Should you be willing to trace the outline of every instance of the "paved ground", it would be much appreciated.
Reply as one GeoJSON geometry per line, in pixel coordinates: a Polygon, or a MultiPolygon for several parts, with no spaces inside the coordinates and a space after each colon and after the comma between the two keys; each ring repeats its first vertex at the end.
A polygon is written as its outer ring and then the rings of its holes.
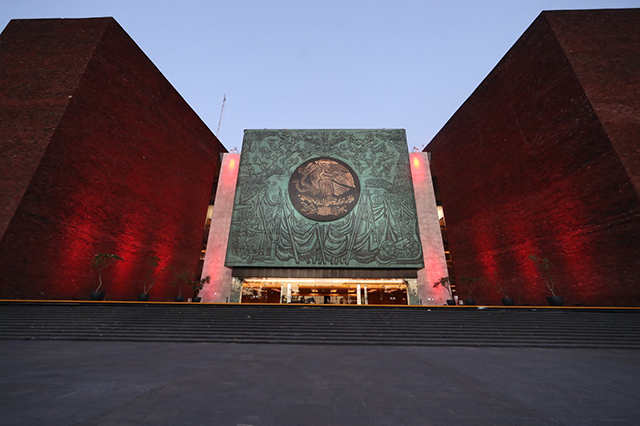
{"type": "Polygon", "coordinates": [[[640,351],[625,350],[393,347],[132,343],[17,341],[0,341],[0,425],[11,425],[406,425],[613,425],[640,424],[640,351]]]}

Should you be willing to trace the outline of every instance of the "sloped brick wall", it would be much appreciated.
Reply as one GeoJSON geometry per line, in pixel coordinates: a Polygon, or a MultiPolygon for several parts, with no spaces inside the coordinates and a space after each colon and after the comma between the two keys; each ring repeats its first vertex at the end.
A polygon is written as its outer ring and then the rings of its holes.
{"type": "Polygon", "coordinates": [[[548,14],[547,19],[571,63],[572,67],[609,137],[619,158],[635,186],[636,192],[640,192],[640,150],[638,146],[640,138],[640,9],[629,9],[625,10],[603,10],[596,13],[587,13],[580,11],[568,11],[561,14],[548,14]]]}
{"type": "MultiPolygon", "coordinates": [[[[124,258],[107,275],[105,289],[109,299],[134,299],[141,291],[145,273],[144,258],[152,253],[162,259],[161,267],[171,265],[178,271],[187,269],[196,272],[207,206],[220,153],[224,148],[153,64],[112,18],[98,20],[65,20],[58,22],[77,43],[93,43],[95,51],[88,62],[51,139],[25,194],[0,244],[0,297],[23,298],[85,298],[97,285],[97,277],[88,269],[94,253],[116,253],[124,258]],[[101,35],[83,30],[87,21],[103,23],[105,30],[101,35]]],[[[176,291],[169,286],[171,271],[164,271],[152,292],[152,300],[172,299],[176,291]]],[[[46,35],[32,42],[46,47],[57,42],[46,35]]],[[[21,74],[27,83],[31,76],[26,68],[21,74]]],[[[13,31],[26,32],[29,28],[16,25],[13,31]]],[[[55,78],[43,83],[44,88],[56,84],[55,78]]],[[[41,54],[46,56],[51,49],[41,48],[41,54]]]]}
{"type": "Polygon", "coordinates": [[[88,19],[77,23],[74,34],[63,20],[15,20],[10,22],[0,36],[0,153],[0,235],[1,239],[20,202],[77,85],[96,47],[96,41],[106,29],[107,20],[88,19]],[[75,33],[82,34],[79,38],[75,33]]]}
{"type": "MultiPolygon", "coordinates": [[[[564,55],[568,45],[561,46],[546,17],[554,17],[554,27],[563,26],[564,12],[551,12],[540,16],[426,148],[433,156],[433,172],[437,176],[448,229],[450,249],[457,274],[475,277],[484,276],[503,281],[519,304],[546,304],[545,297],[549,295],[541,276],[527,256],[534,255],[547,258],[553,263],[558,295],[564,296],[566,305],[640,305],[640,256],[640,199],[601,121],[575,73],[575,64],[564,55]]],[[[500,295],[482,287],[475,294],[477,303],[499,303],[500,295]]],[[[587,44],[599,34],[584,32],[570,43],[587,44]]],[[[599,32],[617,24],[614,18],[598,28],[599,32]]],[[[625,86],[612,85],[611,90],[625,90],[625,86]]],[[[601,60],[606,62],[608,55],[602,51],[601,60]]],[[[581,12],[587,17],[596,12],[581,12]]],[[[461,296],[466,297],[465,290],[460,288],[461,296]]],[[[589,61],[589,54],[579,60],[589,61]]]]}

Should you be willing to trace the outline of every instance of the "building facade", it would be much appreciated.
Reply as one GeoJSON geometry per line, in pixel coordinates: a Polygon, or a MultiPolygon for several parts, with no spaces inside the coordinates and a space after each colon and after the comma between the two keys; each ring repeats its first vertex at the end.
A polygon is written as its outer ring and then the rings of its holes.
{"type": "MultiPolygon", "coordinates": [[[[476,283],[475,298],[479,304],[499,304],[501,296],[510,295],[521,305],[542,305],[551,292],[546,283],[569,305],[640,306],[640,9],[543,12],[455,114],[422,153],[408,153],[403,129],[246,130],[242,155],[229,153],[113,18],[12,20],[0,37],[0,299],[85,299],[98,283],[96,271],[89,268],[96,253],[122,256],[104,275],[109,300],[134,300],[153,281],[152,300],[172,300],[180,288],[179,276],[189,281],[209,277],[201,295],[206,302],[353,304],[443,304],[450,295],[432,283],[447,275],[459,282],[476,283]],[[533,259],[544,259],[547,270],[538,269],[533,259]]],[[[463,300],[469,295],[464,285],[456,289],[463,300]]]]}
{"type": "Polygon", "coordinates": [[[404,130],[393,129],[323,130],[245,130],[242,153],[239,159],[230,156],[220,180],[218,195],[225,198],[225,202],[216,201],[216,211],[213,220],[226,225],[213,228],[202,275],[213,279],[203,290],[204,301],[225,302],[348,304],[414,304],[443,303],[446,297],[441,289],[433,289],[430,282],[448,274],[430,174],[420,172],[429,168],[424,154],[416,153],[410,161],[404,130]],[[418,204],[414,187],[421,189],[422,202],[418,204]],[[425,258],[430,264],[425,269],[425,258]]]}

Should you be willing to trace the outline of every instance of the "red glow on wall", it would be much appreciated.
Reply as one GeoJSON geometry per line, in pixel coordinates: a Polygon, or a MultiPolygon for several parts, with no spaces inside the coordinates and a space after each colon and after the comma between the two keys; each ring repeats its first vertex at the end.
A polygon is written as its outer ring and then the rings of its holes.
{"type": "Polygon", "coordinates": [[[413,167],[417,169],[420,168],[421,163],[420,154],[418,153],[412,153],[411,156],[411,160],[413,167]]]}
{"type": "Polygon", "coordinates": [[[237,174],[236,166],[239,162],[240,154],[234,153],[225,154],[230,157],[228,163],[228,167],[221,172],[228,178],[223,181],[228,182],[232,182],[235,187],[235,179],[230,179],[233,175],[237,174]]]}

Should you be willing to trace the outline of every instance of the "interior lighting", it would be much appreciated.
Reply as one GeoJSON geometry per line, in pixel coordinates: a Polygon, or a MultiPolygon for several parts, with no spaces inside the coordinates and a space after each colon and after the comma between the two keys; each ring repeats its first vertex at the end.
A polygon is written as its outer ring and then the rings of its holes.
{"type": "Polygon", "coordinates": [[[403,279],[386,278],[380,279],[371,278],[369,279],[343,278],[345,279],[323,278],[258,278],[254,277],[252,278],[247,278],[243,281],[246,283],[266,283],[271,282],[279,284],[286,280],[286,283],[295,283],[305,285],[319,286],[330,285],[352,285],[360,283],[364,285],[369,284],[405,284],[403,279]]]}

